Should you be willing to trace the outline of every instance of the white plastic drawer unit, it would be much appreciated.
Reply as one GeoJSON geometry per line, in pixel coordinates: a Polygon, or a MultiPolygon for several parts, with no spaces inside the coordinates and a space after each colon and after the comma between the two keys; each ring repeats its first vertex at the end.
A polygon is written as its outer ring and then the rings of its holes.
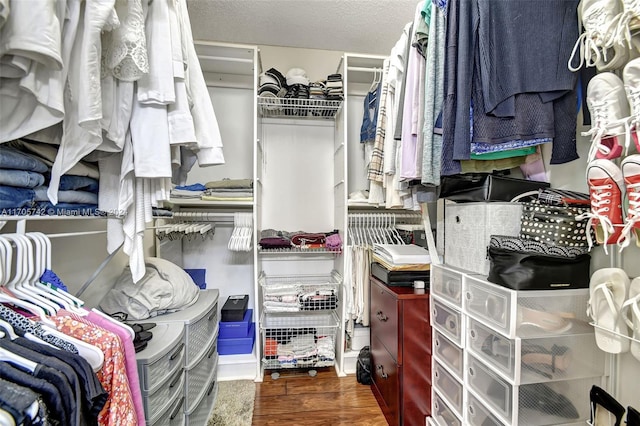
{"type": "Polygon", "coordinates": [[[589,294],[589,289],[564,289],[537,291],[516,291],[487,282],[483,277],[466,275],[463,279],[463,312],[468,315],[484,323],[509,338],[546,336],[552,334],[583,333],[593,329],[588,324],[586,309],[589,294]]]}
{"type": "Polygon", "coordinates": [[[549,335],[548,337],[522,338],[509,339],[474,319],[467,316],[466,337],[466,349],[486,364],[492,366],[512,384],[522,384],[598,376],[604,374],[604,352],[599,350],[596,344],[594,333],[549,335]]]}
{"type": "Polygon", "coordinates": [[[462,315],[460,311],[447,305],[447,304],[437,299],[437,297],[433,297],[431,300],[431,325],[437,330],[450,339],[456,344],[462,348],[464,345],[464,341],[462,315]]]}
{"type": "Polygon", "coordinates": [[[467,391],[466,396],[466,400],[465,407],[466,405],[465,417],[466,423],[472,426],[508,426],[502,422],[494,415],[471,393],[467,391]]]}
{"type": "Polygon", "coordinates": [[[185,407],[185,411],[192,411],[195,407],[196,402],[200,400],[206,389],[207,381],[212,371],[216,370],[219,357],[217,351],[217,340],[215,335],[203,356],[192,369],[185,370],[185,381],[184,394],[186,402],[185,407]]]}
{"type": "Polygon", "coordinates": [[[433,355],[438,361],[440,363],[448,367],[457,379],[462,380],[463,378],[464,368],[463,364],[464,360],[464,353],[463,349],[459,347],[438,331],[434,329],[433,334],[433,355]]]}
{"type": "Polygon", "coordinates": [[[152,394],[177,370],[182,368],[185,350],[184,339],[184,325],[181,323],[159,323],[152,329],[153,337],[148,343],[147,347],[136,354],[140,386],[142,391],[152,394]]]}
{"type": "Polygon", "coordinates": [[[185,421],[183,411],[184,397],[180,394],[179,397],[173,402],[170,405],[162,414],[159,418],[157,422],[149,426],[183,426],[185,421]]]}
{"type": "Polygon", "coordinates": [[[147,422],[152,425],[159,421],[161,414],[177,399],[183,395],[184,381],[185,378],[183,369],[178,369],[160,388],[153,393],[149,394],[143,391],[142,393],[144,410],[147,422]]]}
{"type": "Polygon", "coordinates": [[[437,425],[442,426],[462,426],[463,422],[455,413],[444,401],[436,392],[433,392],[432,403],[432,416],[437,425]]]}
{"type": "Polygon", "coordinates": [[[430,284],[430,293],[448,302],[461,309],[462,305],[462,281],[463,273],[444,265],[432,264],[430,272],[431,281],[430,284]]]}
{"type": "Polygon", "coordinates": [[[184,411],[185,425],[188,426],[198,426],[207,425],[208,418],[215,403],[217,396],[218,385],[217,380],[217,374],[214,370],[206,382],[205,391],[195,405],[193,409],[184,411]]]}
{"type": "Polygon", "coordinates": [[[471,392],[480,397],[483,404],[491,409],[501,422],[508,424],[534,426],[583,422],[589,418],[589,398],[585,397],[585,390],[590,388],[592,384],[600,381],[600,377],[518,385],[512,385],[489,367],[478,360],[471,353],[466,352],[467,363],[465,380],[471,392]]]}
{"type": "Polygon", "coordinates": [[[184,342],[186,347],[184,362],[184,367],[188,369],[192,368],[201,357],[203,352],[207,349],[207,344],[211,341],[211,337],[217,333],[218,327],[218,312],[217,305],[219,292],[216,289],[200,290],[198,300],[192,305],[182,310],[172,313],[154,317],[154,322],[184,322],[185,330],[184,342]]]}
{"type": "Polygon", "coordinates": [[[461,418],[463,411],[463,384],[452,375],[434,359],[433,362],[433,371],[432,375],[433,381],[433,387],[443,398],[454,411],[457,416],[461,418]]]}

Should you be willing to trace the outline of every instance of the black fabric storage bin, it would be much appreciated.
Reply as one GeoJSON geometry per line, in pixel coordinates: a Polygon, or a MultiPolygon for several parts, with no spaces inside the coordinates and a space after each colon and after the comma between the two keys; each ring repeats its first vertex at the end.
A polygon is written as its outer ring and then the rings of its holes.
{"type": "Polygon", "coordinates": [[[249,295],[233,295],[228,297],[225,303],[222,308],[221,313],[221,322],[242,321],[244,317],[246,311],[248,308],[249,295]]]}
{"type": "Polygon", "coordinates": [[[590,254],[584,254],[573,257],[566,257],[527,252],[522,252],[489,246],[490,268],[487,281],[515,290],[540,290],[563,289],[588,288],[590,279],[590,254]]]}
{"type": "Polygon", "coordinates": [[[517,196],[526,192],[539,190],[541,188],[548,188],[550,185],[548,183],[495,175],[479,173],[469,173],[449,176],[443,176],[441,181],[439,197],[453,201],[462,202],[503,201],[509,202],[517,196]]]}

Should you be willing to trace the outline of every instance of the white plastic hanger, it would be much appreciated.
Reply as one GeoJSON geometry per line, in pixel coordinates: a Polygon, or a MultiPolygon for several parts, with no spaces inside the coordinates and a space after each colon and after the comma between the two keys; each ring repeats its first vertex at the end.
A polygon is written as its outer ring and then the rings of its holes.
{"type": "Polygon", "coordinates": [[[0,348],[0,361],[5,361],[10,363],[15,364],[24,368],[33,373],[37,367],[37,363],[34,362],[23,357],[13,353],[3,348],[0,348]]]}
{"type": "Polygon", "coordinates": [[[15,331],[11,325],[5,321],[1,319],[0,320],[0,329],[7,333],[8,334],[10,339],[13,340],[17,338],[18,337],[15,333],[15,331]]]}
{"type": "Polygon", "coordinates": [[[51,326],[47,325],[41,325],[45,335],[50,335],[61,339],[72,344],[77,348],[79,355],[83,357],[91,366],[94,372],[100,371],[104,362],[104,353],[97,347],[60,331],[55,328],[55,325],[51,326]]]}

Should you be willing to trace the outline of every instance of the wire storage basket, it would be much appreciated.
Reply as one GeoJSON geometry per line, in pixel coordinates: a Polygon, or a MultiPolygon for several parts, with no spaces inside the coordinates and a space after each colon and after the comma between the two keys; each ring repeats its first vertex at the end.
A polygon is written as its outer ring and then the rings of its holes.
{"type": "Polygon", "coordinates": [[[263,311],[269,313],[288,313],[330,310],[338,308],[338,298],[342,277],[337,271],[333,270],[329,275],[302,275],[280,276],[269,276],[262,272],[258,280],[262,290],[263,311]]]}
{"type": "Polygon", "coordinates": [[[335,312],[307,314],[303,316],[286,314],[269,314],[263,313],[261,321],[261,328],[263,343],[263,356],[262,361],[264,369],[279,369],[329,367],[334,365],[337,337],[337,332],[339,324],[338,318],[335,312]]]}
{"type": "Polygon", "coordinates": [[[258,105],[260,112],[263,117],[285,118],[326,118],[330,119],[334,118],[342,103],[342,100],[309,99],[293,98],[285,98],[262,95],[258,97],[258,105]]]}

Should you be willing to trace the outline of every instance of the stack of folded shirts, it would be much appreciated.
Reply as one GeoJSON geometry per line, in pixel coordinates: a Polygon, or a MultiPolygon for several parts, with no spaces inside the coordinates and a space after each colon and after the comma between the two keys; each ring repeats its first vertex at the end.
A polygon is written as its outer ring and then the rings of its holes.
{"type": "Polygon", "coordinates": [[[343,100],[343,89],[342,74],[332,74],[327,77],[326,85],[327,93],[326,91],[327,100],[343,100]]]}
{"type": "Polygon", "coordinates": [[[171,198],[190,199],[200,199],[206,189],[205,185],[198,183],[190,185],[178,186],[171,189],[171,198]]]}
{"type": "Polygon", "coordinates": [[[306,74],[305,70],[298,68],[292,68],[287,72],[286,79],[286,83],[288,88],[284,98],[293,100],[289,102],[285,102],[285,106],[289,104],[290,108],[285,108],[284,112],[287,115],[291,115],[304,116],[308,115],[308,108],[298,108],[305,103],[297,101],[292,99],[310,99],[309,79],[306,74]]]}
{"type": "Polygon", "coordinates": [[[219,181],[210,181],[205,184],[205,189],[201,197],[202,200],[211,201],[253,201],[253,183],[251,179],[224,179],[219,181]]]}

